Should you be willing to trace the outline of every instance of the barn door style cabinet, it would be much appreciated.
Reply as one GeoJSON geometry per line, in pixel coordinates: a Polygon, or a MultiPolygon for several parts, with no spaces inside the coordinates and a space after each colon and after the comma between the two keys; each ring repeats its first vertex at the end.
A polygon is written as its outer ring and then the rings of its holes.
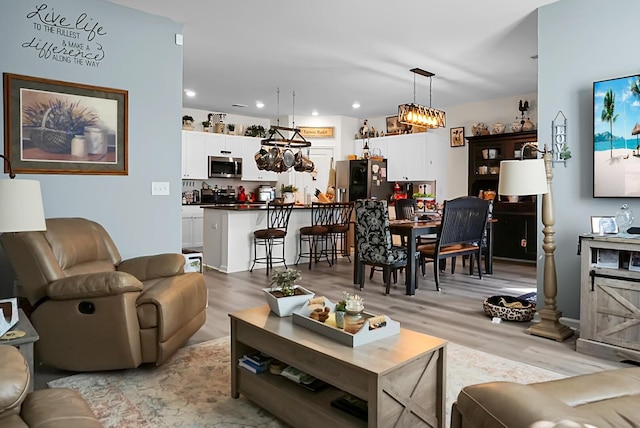
{"type": "MultiPolygon", "coordinates": [[[[538,249],[537,230],[538,224],[537,215],[536,196],[522,196],[515,200],[510,201],[504,196],[498,196],[497,192],[500,173],[499,169],[501,160],[519,159],[524,143],[537,143],[537,131],[524,132],[510,133],[466,137],[469,144],[468,183],[468,195],[473,196],[478,196],[482,193],[494,191],[496,195],[493,206],[493,216],[497,221],[494,225],[494,257],[531,261],[535,261],[538,249]]],[[[524,158],[536,158],[537,154],[529,149],[525,149],[524,158]]]]}
{"type": "Polygon", "coordinates": [[[629,360],[640,362],[640,243],[638,239],[621,237],[614,235],[596,236],[588,235],[580,237],[581,275],[581,287],[580,336],[576,343],[576,351],[602,358],[619,361],[629,360]]]}

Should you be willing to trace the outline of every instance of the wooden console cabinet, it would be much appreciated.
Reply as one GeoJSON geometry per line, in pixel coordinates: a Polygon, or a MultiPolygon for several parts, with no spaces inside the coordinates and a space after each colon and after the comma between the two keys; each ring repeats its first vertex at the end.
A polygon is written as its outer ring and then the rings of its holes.
{"type": "Polygon", "coordinates": [[[231,396],[237,398],[240,394],[294,427],[383,427],[400,426],[445,428],[445,373],[446,341],[402,328],[399,334],[357,347],[349,347],[292,322],[290,317],[280,318],[270,312],[267,305],[231,314],[231,396]],[[244,353],[258,350],[326,382],[329,386],[317,392],[310,391],[281,376],[268,373],[255,374],[237,366],[244,353]],[[331,406],[330,401],[347,393],[367,401],[368,423],[331,406]]]}
{"type": "MultiPolygon", "coordinates": [[[[536,196],[520,197],[519,202],[508,202],[505,197],[498,197],[497,191],[500,174],[499,169],[501,160],[518,159],[517,153],[525,143],[537,143],[537,131],[485,135],[466,138],[469,144],[468,179],[468,195],[478,197],[481,191],[496,191],[496,196],[494,201],[492,215],[497,221],[494,227],[494,256],[511,259],[535,261],[538,249],[537,232],[538,222],[536,208],[536,196]],[[482,156],[489,150],[493,150],[494,156],[482,156]]],[[[527,149],[524,154],[526,158],[536,158],[537,154],[527,149]]]]}
{"type": "Polygon", "coordinates": [[[597,236],[589,235],[580,237],[581,269],[581,289],[580,336],[576,344],[576,351],[602,358],[619,361],[630,360],[640,362],[640,240],[636,238],[626,238],[613,235],[597,236]],[[631,262],[633,256],[635,261],[631,262]]]}

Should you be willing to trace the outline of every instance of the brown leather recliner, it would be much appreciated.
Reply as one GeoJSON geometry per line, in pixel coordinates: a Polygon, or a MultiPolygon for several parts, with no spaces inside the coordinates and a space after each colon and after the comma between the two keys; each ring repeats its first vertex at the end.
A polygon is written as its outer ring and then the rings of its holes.
{"type": "Polygon", "coordinates": [[[46,220],[47,230],[43,232],[4,233],[0,240],[20,280],[20,296],[26,298],[35,308],[29,317],[40,337],[35,346],[41,362],[57,368],[74,371],[86,371],[134,368],[143,363],[163,363],[204,324],[207,301],[207,292],[202,273],[184,273],[185,258],[180,254],[164,254],[139,257],[123,261],[112,239],[100,224],[83,218],[55,218],[46,220]]]}
{"type": "Polygon", "coordinates": [[[103,426],[96,418],[86,401],[74,390],[61,388],[44,389],[28,393],[31,374],[27,362],[17,349],[8,345],[0,345],[0,400],[0,427],[7,428],[23,428],[28,427],[51,428],[55,427],[74,428],[98,428],[103,426]]]}

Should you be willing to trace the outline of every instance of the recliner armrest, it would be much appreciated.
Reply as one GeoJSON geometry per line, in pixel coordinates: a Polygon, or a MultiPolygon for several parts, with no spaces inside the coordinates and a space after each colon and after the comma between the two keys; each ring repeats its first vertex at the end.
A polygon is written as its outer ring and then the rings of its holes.
{"type": "Polygon", "coordinates": [[[71,300],[81,298],[101,297],[105,296],[121,294],[127,292],[141,292],[143,288],[142,282],[132,275],[125,272],[115,272],[111,271],[72,276],[51,282],[47,287],[47,293],[48,297],[54,300],[71,300]]]}
{"type": "Polygon", "coordinates": [[[185,258],[181,254],[173,253],[162,254],[147,256],[143,256],[130,259],[124,261],[117,266],[117,270],[129,273],[137,278],[141,281],[146,281],[151,279],[175,276],[184,273],[185,258]]]}
{"type": "Polygon", "coordinates": [[[590,423],[579,409],[573,407],[528,385],[509,382],[489,382],[482,384],[467,386],[459,393],[455,407],[461,416],[461,420],[472,422],[471,426],[482,427],[532,427],[536,422],[549,421],[557,422],[563,420],[583,423],[590,423]]]}

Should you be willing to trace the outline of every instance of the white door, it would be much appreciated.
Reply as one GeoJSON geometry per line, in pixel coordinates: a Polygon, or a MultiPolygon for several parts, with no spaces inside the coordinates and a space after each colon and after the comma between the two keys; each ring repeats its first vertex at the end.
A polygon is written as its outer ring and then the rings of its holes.
{"type": "MultiPolygon", "coordinates": [[[[304,172],[295,172],[294,183],[298,190],[298,192],[301,196],[301,202],[304,202],[306,188],[308,193],[314,196],[316,187],[320,192],[325,193],[327,189],[331,164],[331,160],[334,156],[334,148],[328,147],[310,147],[308,157],[314,162],[317,173],[314,179],[313,174],[304,172]]],[[[306,149],[303,149],[303,153],[306,157],[306,149]]]]}

